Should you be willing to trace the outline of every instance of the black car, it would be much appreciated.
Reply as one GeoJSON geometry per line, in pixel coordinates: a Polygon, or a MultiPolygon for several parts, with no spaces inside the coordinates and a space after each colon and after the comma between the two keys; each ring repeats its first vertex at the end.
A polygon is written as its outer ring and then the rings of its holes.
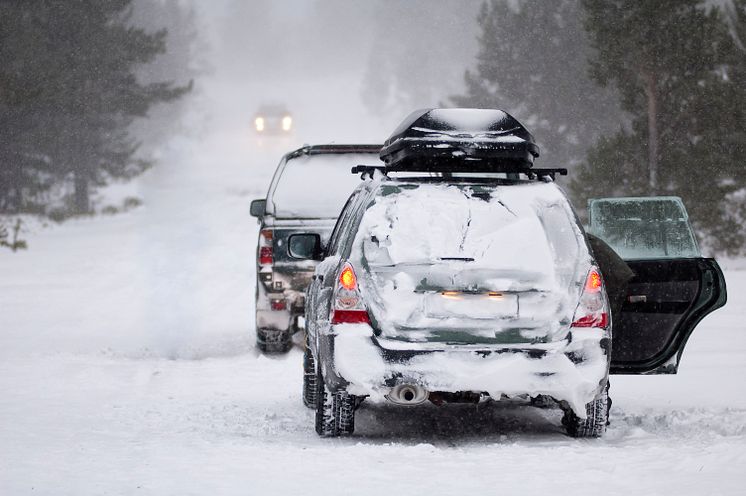
{"type": "Polygon", "coordinates": [[[259,219],[260,227],[256,255],[256,336],[258,349],[265,352],[283,352],[290,348],[292,335],[303,328],[304,293],[317,262],[294,258],[288,252],[288,238],[295,233],[314,233],[326,241],[345,201],[359,181],[349,173],[351,167],[361,162],[370,163],[379,162],[380,145],[326,145],[306,146],[286,154],[278,165],[265,198],[252,201],[251,214],[259,219]]]}
{"type": "Polygon", "coordinates": [[[621,310],[612,316],[603,272],[569,201],[551,178],[565,170],[533,168],[533,159],[539,154],[532,137],[519,122],[500,110],[436,109],[412,115],[385,144],[381,154],[386,166],[354,168],[366,177],[348,199],[328,243],[314,234],[290,236],[289,249],[293,257],[320,260],[307,293],[303,400],[316,410],[315,428],[322,437],[352,434],[356,410],[363,400],[403,405],[508,399],[553,400],[564,410],[563,424],[572,437],[602,436],[608,422],[608,374],[676,374],[687,339],[703,317],[726,303],[724,276],[714,259],[702,257],[681,200],[674,197],[597,199],[590,204],[590,231],[610,245],[635,273],[625,290],[621,310]]]}

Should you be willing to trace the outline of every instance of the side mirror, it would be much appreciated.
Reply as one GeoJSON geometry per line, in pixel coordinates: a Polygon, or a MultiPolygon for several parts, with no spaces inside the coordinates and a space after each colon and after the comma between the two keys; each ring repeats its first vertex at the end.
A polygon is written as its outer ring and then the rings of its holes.
{"type": "Polygon", "coordinates": [[[314,260],[322,260],[321,240],[319,234],[311,233],[302,233],[300,234],[291,234],[288,240],[288,252],[290,256],[297,259],[314,260]]]}
{"type": "Polygon", "coordinates": [[[252,201],[250,205],[250,215],[256,217],[261,217],[265,214],[266,204],[266,199],[258,199],[252,201]]]}

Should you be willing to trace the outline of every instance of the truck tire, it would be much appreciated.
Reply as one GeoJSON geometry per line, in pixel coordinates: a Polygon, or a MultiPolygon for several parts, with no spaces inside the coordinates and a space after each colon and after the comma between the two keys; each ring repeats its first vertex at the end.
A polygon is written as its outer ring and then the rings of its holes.
{"type": "Polygon", "coordinates": [[[316,378],[315,361],[312,353],[306,345],[304,349],[303,366],[303,386],[302,395],[304,405],[309,408],[315,408],[316,404],[316,378]]]}
{"type": "Polygon", "coordinates": [[[565,427],[567,432],[571,437],[582,438],[596,438],[600,437],[605,433],[608,422],[608,416],[609,412],[608,405],[609,401],[608,390],[605,388],[602,394],[597,398],[586,405],[586,413],[587,417],[584,419],[579,418],[570,408],[565,408],[562,423],[565,427]]]}
{"type": "Polygon", "coordinates": [[[292,343],[290,334],[288,331],[284,331],[272,329],[257,329],[256,336],[256,347],[263,353],[284,353],[290,350],[292,343]]]}
{"type": "Polygon", "coordinates": [[[350,436],[354,431],[354,425],[355,409],[357,405],[357,400],[355,396],[349,394],[345,391],[335,392],[330,391],[326,386],[321,371],[317,369],[316,380],[316,404],[315,427],[317,434],[322,437],[329,437],[350,436]]]}

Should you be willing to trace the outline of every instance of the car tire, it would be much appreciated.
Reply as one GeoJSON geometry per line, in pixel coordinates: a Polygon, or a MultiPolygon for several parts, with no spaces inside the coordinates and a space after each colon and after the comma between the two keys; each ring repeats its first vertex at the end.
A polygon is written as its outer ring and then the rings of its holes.
{"type": "Polygon", "coordinates": [[[256,347],[263,353],[285,353],[289,351],[292,346],[291,337],[289,331],[284,331],[272,329],[257,329],[256,347]]]}
{"type": "Polygon", "coordinates": [[[587,417],[584,419],[579,418],[570,408],[566,407],[562,422],[569,436],[577,438],[597,438],[602,436],[605,432],[608,424],[609,408],[609,401],[608,390],[605,388],[602,394],[597,398],[586,405],[586,413],[587,417]]]}
{"type": "Polygon", "coordinates": [[[551,396],[543,395],[539,395],[534,397],[531,397],[530,402],[531,406],[542,409],[547,409],[556,408],[557,404],[556,400],[554,400],[551,396]]]}
{"type": "Polygon", "coordinates": [[[303,366],[303,385],[302,396],[304,405],[309,408],[316,408],[316,400],[317,374],[315,368],[315,361],[312,353],[306,344],[304,349],[303,366]]]}
{"type": "Polygon", "coordinates": [[[316,404],[315,427],[317,434],[322,437],[327,437],[350,436],[354,431],[354,427],[355,409],[358,403],[356,397],[349,394],[345,391],[333,392],[329,390],[324,381],[321,371],[317,369],[316,374],[316,404]]]}

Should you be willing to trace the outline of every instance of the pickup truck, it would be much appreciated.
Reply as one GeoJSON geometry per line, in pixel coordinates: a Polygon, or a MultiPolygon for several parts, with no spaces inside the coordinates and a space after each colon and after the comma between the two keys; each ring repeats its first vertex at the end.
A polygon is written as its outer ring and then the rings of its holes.
{"type": "Polygon", "coordinates": [[[359,178],[350,173],[352,167],[359,165],[381,165],[379,157],[380,145],[331,144],[323,145],[305,146],[286,154],[278,165],[265,198],[251,201],[251,215],[258,218],[260,225],[256,254],[256,341],[258,349],[263,352],[285,352],[291,348],[293,334],[304,329],[305,290],[310,283],[317,261],[293,258],[288,251],[288,239],[295,234],[319,234],[323,245],[327,241],[341,211],[351,192],[359,184],[359,178]]]}

